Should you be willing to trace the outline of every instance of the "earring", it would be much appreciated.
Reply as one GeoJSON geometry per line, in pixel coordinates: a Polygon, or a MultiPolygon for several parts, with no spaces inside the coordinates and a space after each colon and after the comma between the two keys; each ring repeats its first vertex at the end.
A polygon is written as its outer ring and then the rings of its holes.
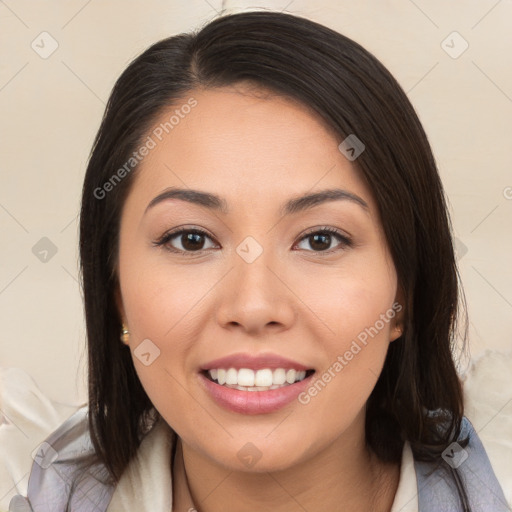
{"type": "Polygon", "coordinates": [[[125,324],[123,323],[122,325],[122,329],[120,337],[120,339],[123,343],[127,344],[129,340],[129,337],[130,333],[127,328],[125,324]]]}

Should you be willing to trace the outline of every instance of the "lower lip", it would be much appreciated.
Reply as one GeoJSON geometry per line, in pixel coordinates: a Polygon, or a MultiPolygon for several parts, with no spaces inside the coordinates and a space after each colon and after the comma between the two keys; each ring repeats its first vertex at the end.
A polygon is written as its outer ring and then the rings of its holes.
{"type": "Polygon", "coordinates": [[[230,388],[220,385],[213,381],[207,378],[204,374],[199,373],[200,380],[209,395],[221,406],[231,411],[239,413],[252,415],[270,413],[278,410],[291,403],[302,392],[308,387],[314,374],[311,375],[301,381],[272,390],[262,391],[244,391],[230,388]]]}

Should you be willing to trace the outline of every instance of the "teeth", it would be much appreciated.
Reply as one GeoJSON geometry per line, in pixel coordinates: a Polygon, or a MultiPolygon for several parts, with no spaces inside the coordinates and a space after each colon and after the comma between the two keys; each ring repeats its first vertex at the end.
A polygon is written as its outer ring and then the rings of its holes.
{"type": "Polygon", "coordinates": [[[281,385],[285,383],[286,381],[286,372],[284,369],[280,368],[273,371],[273,384],[276,385],[281,385]]]}
{"type": "Polygon", "coordinates": [[[255,375],[253,371],[249,369],[240,369],[238,372],[238,378],[237,382],[239,386],[252,387],[255,385],[255,375]]]}
{"type": "MultiPolygon", "coordinates": [[[[260,387],[268,387],[272,385],[273,383],[273,374],[272,370],[268,369],[261,369],[256,372],[255,379],[255,386],[260,387]]],[[[251,371],[253,370],[248,370],[251,371]]]]}
{"type": "Polygon", "coordinates": [[[264,369],[254,370],[246,368],[242,368],[238,370],[234,368],[224,369],[220,368],[218,369],[212,369],[208,371],[211,378],[219,384],[245,391],[261,391],[278,388],[287,385],[303,380],[306,375],[306,371],[301,370],[278,368],[273,370],[268,368],[264,369]]]}
{"type": "Polygon", "coordinates": [[[297,375],[296,370],[292,369],[291,369],[287,371],[286,376],[286,382],[290,384],[291,384],[296,381],[295,380],[297,375]]]}
{"type": "Polygon", "coordinates": [[[238,373],[236,369],[232,368],[231,368],[227,370],[226,377],[226,381],[225,383],[229,385],[234,385],[238,384],[238,373]]]}

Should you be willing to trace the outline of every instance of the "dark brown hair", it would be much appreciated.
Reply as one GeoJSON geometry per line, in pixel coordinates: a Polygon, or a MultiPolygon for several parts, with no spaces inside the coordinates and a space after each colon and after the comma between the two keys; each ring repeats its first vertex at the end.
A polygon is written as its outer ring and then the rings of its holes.
{"type": "Polygon", "coordinates": [[[194,88],[215,88],[245,81],[294,99],[311,108],[339,137],[339,141],[354,133],[366,146],[362,154],[353,163],[374,196],[404,298],[404,330],[401,338],[390,344],[384,367],[366,406],[366,443],[382,461],[400,462],[404,441],[409,440],[416,459],[440,462],[442,451],[459,435],[464,412],[462,387],[454,362],[460,305],[459,281],[445,196],[431,149],[417,114],[399,84],[377,58],[352,40],[324,26],[297,16],[274,12],[257,11],[223,16],[215,19],[195,33],[176,35],[156,43],[135,59],[120,76],[113,89],[91,153],[84,182],[80,223],[80,252],[87,331],[89,374],[89,428],[97,459],[106,467],[113,483],[117,482],[135,453],[155,411],[136,374],[128,347],[119,341],[121,322],[116,304],[118,245],[121,211],[137,167],[99,198],[98,192],[125,163],[145,139],[160,113],[186,98],[194,88]]]}

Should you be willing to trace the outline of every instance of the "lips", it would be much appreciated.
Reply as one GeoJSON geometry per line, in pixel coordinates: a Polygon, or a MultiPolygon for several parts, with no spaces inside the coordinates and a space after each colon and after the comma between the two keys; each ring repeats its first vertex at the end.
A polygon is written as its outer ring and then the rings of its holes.
{"type": "Polygon", "coordinates": [[[199,374],[200,382],[207,395],[222,407],[231,411],[244,414],[263,414],[277,411],[291,402],[310,384],[312,375],[315,370],[300,363],[274,354],[266,354],[255,356],[244,354],[236,354],[211,361],[201,366],[199,374]]]}

